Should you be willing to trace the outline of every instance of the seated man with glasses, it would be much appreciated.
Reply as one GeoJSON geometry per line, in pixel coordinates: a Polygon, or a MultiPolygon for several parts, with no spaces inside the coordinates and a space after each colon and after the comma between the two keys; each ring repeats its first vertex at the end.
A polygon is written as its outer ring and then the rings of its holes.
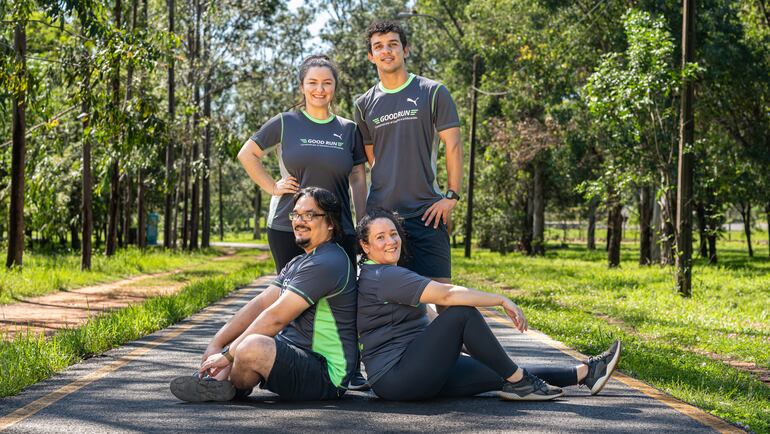
{"type": "Polygon", "coordinates": [[[344,250],[335,241],[341,234],[341,207],[335,196],[326,189],[307,187],[296,194],[290,218],[296,242],[306,253],[291,260],[267,288],[238,311],[216,334],[206,349],[199,371],[193,376],[178,377],[171,382],[171,391],[179,399],[190,402],[231,400],[236,396],[247,396],[256,385],[276,393],[284,400],[318,400],[337,399],[344,395],[351,374],[358,365],[356,321],[357,294],[355,272],[344,250]]]}

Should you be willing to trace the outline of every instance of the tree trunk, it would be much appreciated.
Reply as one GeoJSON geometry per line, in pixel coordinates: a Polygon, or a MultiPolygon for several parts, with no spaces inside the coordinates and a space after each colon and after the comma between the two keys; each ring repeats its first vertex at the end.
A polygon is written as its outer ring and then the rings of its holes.
{"type": "Polygon", "coordinates": [[[90,120],[89,108],[90,88],[90,70],[86,67],[86,71],[83,78],[83,86],[81,92],[82,103],[81,104],[83,132],[82,179],[82,200],[81,204],[82,232],[83,243],[82,243],[80,271],[91,270],[92,247],[91,240],[94,225],[93,218],[92,195],[91,146],[89,126],[90,120]]]}
{"type": "Polygon", "coordinates": [[[698,202],[696,208],[696,213],[698,222],[699,240],[699,256],[702,258],[708,258],[708,243],[706,237],[707,227],[705,206],[704,206],[703,202],[698,202]]]}
{"type": "MultiPolygon", "coordinates": [[[[176,217],[173,194],[175,190],[173,186],[174,175],[173,171],[174,161],[174,145],[173,140],[174,134],[171,133],[166,144],[165,163],[166,168],[165,172],[164,207],[164,248],[175,248],[176,224],[176,217]]],[[[168,100],[168,118],[169,129],[173,130],[175,119],[175,75],[174,66],[175,57],[173,53],[168,56],[167,96],[168,100]]],[[[175,30],[175,0],[167,0],[168,22],[168,28],[169,34],[173,35],[175,30]]]]}
{"type": "MultiPolygon", "coordinates": [[[[205,248],[209,247],[210,243],[211,221],[210,214],[211,206],[210,178],[211,136],[211,85],[210,72],[208,72],[204,79],[204,112],[205,124],[203,161],[204,171],[202,175],[202,239],[201,246],[205,248]]],[[[204,31],[203,64],[208,66],[210,53],[209,22],[208,17],[204,26],[204,31]]]]}
{"type": "Polygon", "coordinates": [[[766,229],[768,236],[768,247],[769,259],[770,257],[770,202],[769,202],[765,205],[766,221],[767,225],[766,229]]]}
{"type": "Polygon", "coordinates": [[[222,171],[222,165],[223,163],[222,158],[218,158],[218,196],[219,234],[219,238],[222,242],[224,238],[224,225],[223,212],[222,189],[222,180],[223,176],[222,171]]]}
{"type": "MultiPolygon", "coordinates": [[[[191,45],[193,49],[193,55],[191,61],[193,65],[193,80],[190,82],[193,87],[193,126],[191,130],[193,135],[192,144],[192,152],[191,161],[194,165],[199,159],[199,147],[200,99],[200,91],[198,83],[200,78],[199,69],[200,66],[198,60],[200,56],[200,35],[201,5],[200,0],[195,0],[195,14],[194,37],[191,45]]],[[[191,200],[190,225],[190,241],[188,247],[190,250],[197,249],[199,245],[198,240],[198,234],[200,219],[200,173],[196,169],[192,174],[193,180],[191,200]]]]}
{"type": "Polygon", "coordinates": [[[592,198],[589,202],[588,215],[587,243],[587,250],[595,250],[596,248],[595,238],[596,226],[596,214],[598,201],[596,198],[592,198]]]}
{"type": "Polygon", "coordinates": [[[254,216],[255,220],[254,225],[253,235],[253,239],[258,240],[261,236],[260,220],[261,210],[261,189],[257,185],[255,189],[254,208],[255,213],[254,216]]]}
{"type": "MultiPolygon", "coordinates": [[[[21,267],[23,262],[25,223],[24,218],[25,150],[26,152],[25,129],[26,90],[22,90],[12,97],[12,142],[11,187],[9,221],[9,232],[8,249],[6,263],[7,269],[16,266],[21,267]]],[[[26,82],[26,30],[24,25],[17,23],[14,30],[15,63],[20,66],[19,73],[20,78],[26,82]]]]}
{"type": "MultiPolygon", "coordinates": [[[[117,243],[118,213],[119,189],[119,157],[114,156],[109,168],[110,178],[110,193],[108,203],[106,246],[105,255],[110,257],[116,253],[117,243]]],[[[113,127],[116,127],[117,123],[115,113],[119,110],[120,90],[120,59],[116,57],[112,65],[112,76],[111,80],[113,127]]],[[[115,29],[121,29],[121,0],[115,0],[114,9],[115,29]]],[[[119,142],[120,133],[118,133],[117,141],[119,142]]]]}
{"type": "Polygon", "coordinates": [[[139,169],[137,182],[138,186],[137,195],[137,245],[142,249],[146,248],[146,221],[145,198],[144,169],[139,169]]]}
{"type": "Polygon", "coordinates": [[[749,257],[753,257],[753,250],[751,240],[751,212],[752,206],[750,202],[740,204],[740,213],[742,218],[744,230],[745,235],[748,248],[749,257]]]}
{"type": "Polygon", "coordinates": [[[652,264],[652,252],[653,234],[652,225],[653,205],[652,207],[653,199],[652,188],[649,186],[642,186],[640,190],[639,212],[640,230],[639,236],[640,238],[640,255],[639,264],[644,266],[652,264]]]}
{"type": "Polygon", "coordinates": [[[178,181],[175,185],[174,198],[173,209],[172,214],[173,218],[172,223],[173,226],[171,234],[172,238],[171,246],[175,249],[177,248],[178,232],[178,225],[179,221],[178,214],[179,204],[181,200],[182,192],[183,188],[180,188],[178,181]]]}
{"type": "Polygon", "coordinates": [[[531,185],[528,185],[526,189],[526,197],[522,199],[523,213],[523,218],[521,230],[520,251],[524,252],[527,255],[531,255],[533,251],[532,240],[532,229],[533,223],[534,205],[532,195],[533,193],[531,185]]]}
{"type": "Polygon", "coordinates": [[[610,241],[608,247],[608,261],[610,269],[620,266],[620,255],[622,235],[622,227],[623,221],[622,208],[622,204],[618,203],[612,203],[609,208],[609,225],[611,226],[610,237],[610,241]]]}
{"type": "Polygon", "coordinates": [[[661,209],[661,230],[662,234],[661,249],[661,265],[674,265],[674,260],[675,228],[674,224],[675,218],[675,214],[673,204],[676,203],[672,200],[671,193],[668,189],[661,197],[660,201],[661,209]]]}
{"type": "Polygon", "coordinates": [[[532,238],[532,255],[545,256],[545,249],[544,230],[545,226],[544,217],[544,210],[545,206],[544,195],[543,163],[539,160],[534,163],[533,178],[533,212],[532,229],[533,233],[532,238]]]}
{"type": "Polygon", "coordinates": [[[607,221],[606,233],[605,244],[605,251],[609,252],[611,239],[612,238],[613,224],[613,217],[608,208],[607,221]]]}
{"type": "Polygon", "coordinates": [[[183,208],[182,233],[183,239],[182,248],[187,249],[189,244],[190,234],[189,221],[190,223],[189,214],[190,190],[189,186],[190,168],[190,156],[189,151],[186,151],[184,158],[184,171],[183,180],[184,184],[183,191],[183,208]]]}
{"type": "Polygon", "coordinates": [[[124,207],[123,205],[124,211],[123,232],[124,246],[127,246],[132,243],[130,236],[130,232],[132,221],[132,195],[133,185],[131,176],[127,173],[125,175],[124,207]]]}
{"type": "MultiPolygon", "coordinates": [[[[682,296],[690,297],[692,293],[692,215],[694,181],[694,173],[695,157],[693,149],[694,143],[694,85],[692,79],[685,77],[681,85],[678,162],[677,192],[676,245],[676,270],[677,290],[682,296]]],[[[695,0],[683,0],[682,46],[681,69],[685,69],[686,65],[694,61],[695,48],[695,0]]]]}
{"type": "Polygon", "coordinates": [[[652,230],[651,253],[651,263],[660,263],[661,259],[661,246],[662,234],[660,222],[661,220],[661,209],[659,201],[653,199],[652,208],[652,217],[651,222],[652,230]]]}

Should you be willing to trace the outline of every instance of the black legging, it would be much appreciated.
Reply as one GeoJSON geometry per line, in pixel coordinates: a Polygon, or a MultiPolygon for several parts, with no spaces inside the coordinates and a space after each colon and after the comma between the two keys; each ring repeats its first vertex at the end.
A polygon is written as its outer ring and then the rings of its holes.
{"type": "MultiPolygon", "coordinates": [[[[517,370],[517,366],[506,353],[480,313],[476,308],[464,306],[453,306],[444,311],[418,336],[409,344],[400,361],[371,386],[379,397],[389,400],[421,400],[439,397],[455,397],[470,396],[489,391],[501,390],[505,380],[517,370]],[[460,355],[463,343],[471,357],[460,355]]],[[[577,372],[575,367],[562,368],[527,367],[527,371],[553,385],[560,387],[577,384],[577,372]]]]}

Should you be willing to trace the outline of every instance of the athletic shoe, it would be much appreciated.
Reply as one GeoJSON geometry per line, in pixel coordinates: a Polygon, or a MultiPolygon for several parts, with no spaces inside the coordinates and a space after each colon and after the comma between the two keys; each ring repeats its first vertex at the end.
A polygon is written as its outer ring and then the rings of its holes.
{"type": "Polygon", "coordinates": [[[603,388],[612,374],[620,358],[621,350],[621,344],[619,340],[613,343],[608,350],[598,356],[591,357],[585,363],[588,367],[588,371],[587,375],[583,380],[583,384],[590,388],[592,396],[598,394],[603,388]]]}
{"type": "Polygon", "coordinates": [[[171,381],[170,385],[170,389],[173,395],[181,400],[189,402],[224,401],[229,401],[233,399],[236,393],[236,389],[229,380],[219,381],[207,376],[199,379],[196,374],[195,376],[184,376],[178,377],[171,381]]]}
{"type": "Polygon", "coordinates": [[[529,373],[525,368],[523,378],[516,383],[506,382],[499,394],[500,398],[504,400],[517,401],[538,401],[551,400],[560,397],[564,395],[564,391],[560,388],[550,385],[541,379],[529,373]]]}
{"type": "Polygon", "coordinates": [[[355,391],[368,391],[371,387],[367,381],[359,370],[353,373],[350,379],[349,385],[348,386],[348,390],[355,391]]]}

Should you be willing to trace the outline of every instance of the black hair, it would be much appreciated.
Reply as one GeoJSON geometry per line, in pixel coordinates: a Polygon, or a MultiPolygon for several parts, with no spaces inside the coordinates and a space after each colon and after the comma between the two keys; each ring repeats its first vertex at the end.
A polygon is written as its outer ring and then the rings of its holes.
{"type": "Polygon", "coordinates": [[[341,216],[342,210],[340,203],[334,194],[328,190],[318,187],[307,187],[302,189],[293,196],[293,204],[296,205],[297,201],[303,197],[308,196],[313,198],[320,209],[326,214],[325,218],[327,222],[332,228],[332,240],[339,241],[342,236],[341,216]]]}
{"type": "Polygon", "coordinates": [[[390,220],[395,227],[398,234],[402,241],[401,246],[401,259],[406,258],[408,254],[406,247],[406,235],[402,224],[403,220],[397,212],[391,211],[381,208],[374,208],[365,215],[358,223],[356,228],[357,248],[361,256],[359,265],[369,259],[361,246],[361,241],[368,243],[370,232],[370,227],[373,222],[378,219],[383,218],[390,220]]]}
{"type": "MultiPolygon", "coordinates": [[[[339,75],[337,66],[334,64],[328,56],[321,54],[317,54],[306,57],[300,65],[298,72],[298,76],[300,85],[304,82],[305,77],[310,68],[315,67],[327,67],[331,72],[335,82],[335,92],[339,81],[338,77],[339,75]]],[[[303,106],[306,102],[303,92],[301,101],[297,103],[294,107],[303,106]]]]}
{"type": "Polygon", "coordinates": [[[383,33],[388,33],[393,32],[398,34],[402,47],[406,48],[408,44],[406,33],[399,23],[394,21],[376,21],[369,25],[366,30],[366,44],[368,53],[372,54],[371,39],[374,34],[383,33]]]}

